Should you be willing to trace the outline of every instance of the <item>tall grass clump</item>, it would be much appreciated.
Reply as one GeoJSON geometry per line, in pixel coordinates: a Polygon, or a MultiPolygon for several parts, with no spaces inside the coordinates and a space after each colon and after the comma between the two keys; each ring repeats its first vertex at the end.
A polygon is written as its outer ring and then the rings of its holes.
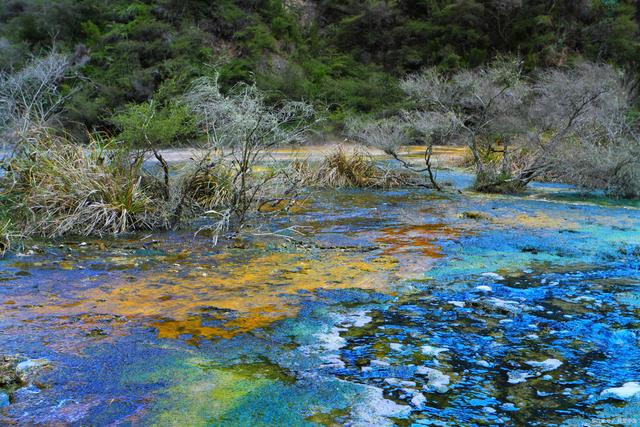
{"type": "Polygon", "coordinates": [[[134,230],[162,228],[168,225],[167,202],[159,193],[160,187],[154,178],[143,171],[143,155],[133,155],[126,149],[111,141],[92,135],[88,144],[83,146],[68,140],[66,136],[45,130],[35,142],[23,141],[13,156],[3,161],[2,187],[4,192],[3,203],[11,210],[14,223],[27,236],[57,237],[68,234],[83,235],[115,234],[134,230]]]}

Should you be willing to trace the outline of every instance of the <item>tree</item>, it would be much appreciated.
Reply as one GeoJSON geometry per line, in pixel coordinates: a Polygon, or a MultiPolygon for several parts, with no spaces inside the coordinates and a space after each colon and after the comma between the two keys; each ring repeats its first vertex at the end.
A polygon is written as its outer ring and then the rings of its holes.
{"type": "Polygon", "coordinates": [[[70,68],[70,63],[68,57],[53,50],[41,58],[32,58],[30,62],[20,70],[14,73],[0,72],[0,132],[4,133],[10,144],[14,143],[34,132],[50,125],[60,111],[62,106],[68,95],[61,95],[60,86],[70,68]]]}
{"type": "Polygon", "coordinates": [[[286,101],[277,105],[268,105],[265,101],[264,96],[254,85],[242,84],[237,85],[225,94],[222,94],[217,77],[197,79],[184,99],[196,115],[200,128],[206,135],[207,162],[201,163],[202,167],[210,168],[216,165],[224,165],[230,169],[231,195],[229,205],[221,212],[217,212],[222,218],[224,225],[220,230],[232,229],[237,232],[245,223],[248,214],[251,210],[260,211],[267,205],[288,208],[288,204],[284,202],[293,200],[297,183],[290,180],[285,170],[272,162],[268,171],[261,173],[256,170],[256,164],[267,162],[270,158],[270,149],[278,145],[302,141],[314,118],[314,109],[309,105],[302,102],[286,101]],[[273,189],[281,183],[277,191],[273,189]]]}
{"type": "Polygon", "coordinates": [[[414,129],[423,132],[433,132],[448,128],[448,134],[454,134],[468,146],[473,156],[476,174],[476,187],[481,190],[489,183],[493,184],[502,175],[508,173],[511,138],[522,128],[521,115],[517,112],[522,109],[529,90],[528,84],[522,79],[519,61],[502,59],[489,66],[469,71],[459,71],[449,78],[432,68],[420,74],[407,77],[401,84],[404,91],[419,103],[418,111],[411,122],[414,129]],[[496,153],[500,153],[503,160],[498,167],[493,161],[496,153]]]}

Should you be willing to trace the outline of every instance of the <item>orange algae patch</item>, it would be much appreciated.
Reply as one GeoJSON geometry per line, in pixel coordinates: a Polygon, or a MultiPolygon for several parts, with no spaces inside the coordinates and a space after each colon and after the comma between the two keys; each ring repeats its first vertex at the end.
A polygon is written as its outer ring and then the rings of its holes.
{"type": "Polygon", "coordinates": [[[162,272],[146,273],[133,281],[124,279],[79,291],[72,296],[64,298],[54,297],[45,303],[41,301],[31,309],[36,314],[70,315],[90,313],[112,315],[141,320],[157,329],[159,338],[178,338],[189,334],[196,343],[199,338],[229,337],[266,326],[282,318],[295,316],[299,310],[301,295],[320,289],[338,289],[353,288],[385,290],[388,272],[396,266],[395,260],[387,255],[369,261],[363,254],[332,252],[308,253],[262,253],[249,257],[241,251],[211,256],[204,265],[201,258],[195,267],[186,261],[162,272]]]}
{"type": "Polygon", "coordinates": [[[381,230],[383,235],[375,239],[378,242],[386,244],[385,254],[402,254],[418,252],[425,256],[432,258],[440,258],[444,256],[439,245],[435,242],[439,239],[447,237],[459,237],[459,232],[441,223],[427,224],[406,226],[395,228],[388,228],[381,230]]]}

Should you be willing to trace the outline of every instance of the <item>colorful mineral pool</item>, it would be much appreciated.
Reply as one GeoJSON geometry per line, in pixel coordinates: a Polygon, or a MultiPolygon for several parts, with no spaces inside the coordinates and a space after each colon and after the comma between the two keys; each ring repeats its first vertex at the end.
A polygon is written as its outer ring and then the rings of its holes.
{"type": "MultiPolygon", "coordinates": [[[[546,425],[612,424],[612,420],[640,420],[640,301],[640,211],[632,204],[588,200],[582,203],[562,188],[536,186],[529,194],[520,197],[412,191],[345,190],[315,193],[292,220],[314,232],[299,243],[286,243],[276,238],[236,244],[213,250],[205,237],[193,239],[193,230],[118,240],[64,242],[62,248],[39,249],[3,261],[0,285],[0,349],[18,358],[0,362],[0,393],[6,393],[9,404],[0,408],[0,425],[355,425],[529,425],[535,419],[546,425]],[[19,370],[25,381],[15,380],[19,370]]],[[[468,178],[449,174],[454,183],[468,178]]]]}

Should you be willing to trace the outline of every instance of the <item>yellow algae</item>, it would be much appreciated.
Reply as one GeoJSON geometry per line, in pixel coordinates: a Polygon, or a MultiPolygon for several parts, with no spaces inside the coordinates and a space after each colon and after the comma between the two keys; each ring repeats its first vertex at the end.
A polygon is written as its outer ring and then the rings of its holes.
{"type": "Polygon", "coordinates": [[[88,289],[79,290],[69,297],[51,296],[47,299],[29,300],[36,297],[25,296],[22,305],[33,304],[30,310],[37,315],[49,314],[70,316],[84,313],[105,314],[141,319],[157,329],[159,338],[177,338],[184,335],[207,338],[228,337],[268,325],[281,318],[297,315],[301,292],[312,292],[320,288],[331,289],[355,288],[383,290],[388,282],[386,274],[397,265],[392,258],[386,255],[372,262],[362,254],[334,252],[322,252],[315,254],[278,252],[255,254],[250,258],[242,251],[210,256],[210,265],[199,263],[196,268],[187,261],[182,265],[160,272],[147,272],[135,281],[123,279],[88,289]],[[212,319],[211,312],[216,325],[203,324],[203,318],[212,319]]]}
{"type": "Polygon", "coordinates": [[[554,217],[542,212],[536,212],[533,214],[520,214],[513,216],[499,216],[494,218],[493,222],[500,224],[516,227],[539,228],[562,229],[569,229],[574,230],[579,228],[579,224],[568,219],[560,217],[554,217]]]}

